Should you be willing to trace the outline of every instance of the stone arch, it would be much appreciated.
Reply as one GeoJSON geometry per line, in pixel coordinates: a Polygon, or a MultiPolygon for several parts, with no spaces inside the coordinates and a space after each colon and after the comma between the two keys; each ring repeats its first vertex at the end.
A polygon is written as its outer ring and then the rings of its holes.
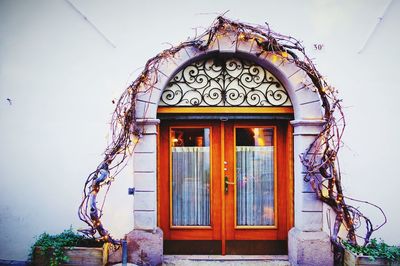
{"type": "Polygon", "coordinates": [[[152,78],[157,80],[153,90],[142,89],[138,94],[136,112],[138,119],[155,119],[156,117],[158,104],[162,90],[166,87],[169,80],[183,67],[192,62],[199,60],[203,57],[212,53],[237,54],[264,67],[279,79],[286,89],[293,104],[294,114],[295,120],[321,120],[322,116],[321,99],[315,87],[305,72],[293,63],[288,61],[281,57],[277,57],[274,53],[264,53],[259,49],[254,40],[246,41],[242,41],[234,39],[234,42],[227,34],[217,39],[218,42],[205,51],[199,51],[193,48],[184,48],[172,57],[163,61],[158,70],[158,73],[154,73],[152,78]]]}
{"type": "Polygon", "coordinates": [[[157,118],[158,103],[162,92],[171,78],[186,65],[213,53],[232,54],[237,54],[262,66],[272,73],[284,86],[291,100],[294,112],[294,119],[291,123],[294,129],[293,135],[294,181],[294,223],[294,227],[289,233],[289,257],[292,262],[308,264],[310,258],[303,254],[310,248],[311,243],[317,243],[319,250],[328,250],[324,253],[326,265],[330,265],[331,257],[329,237],[323,230],[323,205],[316,197],[308,183],[304,182],[303,166],[298,158],[309,146],[319,134],[324,123],[322,109],[322,103],[316,88],[307,75],[305,71],[283,57],[272,53],[263,52],[256,43],[255,39],[241,40],[228,33],[217,37],[215,42],[210,45],[204,52],[192,47],[187,47],[180,50],[175,55],[163,60],[158,67],[156,71],[149,76],[155,82],[151,89],[143,87],[138,93],[136,103],[136,121],[144,126],[144,136],[133,153],[141,155],[134,157],[134,182],[136,189],[146,191],[135,195],[134,212],[135,229],[154,230],[157,226],[157,153],[157,131],[156,126],[159,122],[157,118]]]}

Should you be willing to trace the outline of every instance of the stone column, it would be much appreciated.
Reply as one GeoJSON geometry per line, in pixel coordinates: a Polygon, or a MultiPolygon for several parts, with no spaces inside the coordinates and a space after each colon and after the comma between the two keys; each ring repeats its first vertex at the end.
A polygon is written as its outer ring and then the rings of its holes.
{"type": "Polygon", "coordinates": [[[294,130],[294,193],[295,197],[294,201],[295,227],[289,231],[288,240],[288,244],[289,260],[292,265],[322,265],[326,266],[333,265],[333,252],[332,254],[329,235],[323,231],[323,207],[322,202],[318,200],[309,183],[304,181],[304,167],[299,159],[299,155],[305,152],[321,130],[324,120],[295,120],[290,122],[292,123],[294,130]]]}
{"type": "Polygon", "coordinates": [[[157,225],[157,198],[156,193],[157,189],[156,185],[157,175],[157,126],[160,120],[156,119],[151,119],[147,120],[140,120],[137,122],[143,126],[143,136],[136,145],[133,156],[134,184],[135,189],[134,198],[134,228],[144,230],[154,230],[157,225]]]}
{"type": "Polygon", "coordinates": [[[157,119],[137,119],[138,124],[143,127],[143,136],[136,145],[133,156],[134,182],[135,191],[134,196],[134,211],[133,215],[134,221],[134,230],[127,234],[127,242],[128,262],[140,265],[161,265],[163,258],[163,237],[162,230],[157,227],[157,125],[161,122],[157,119]]]}

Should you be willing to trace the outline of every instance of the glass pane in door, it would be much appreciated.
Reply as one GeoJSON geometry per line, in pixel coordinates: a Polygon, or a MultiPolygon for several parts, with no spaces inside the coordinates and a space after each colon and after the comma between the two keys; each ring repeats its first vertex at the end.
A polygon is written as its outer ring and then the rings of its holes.
{"type": "Polygon", "coordinates": [[[210,226],[210,128],[173,128],[171,131],[171,148],[172,170],[172,226],[210,226]]]}
{"type": "Polygon", "coordinates": [[[275,192],[274,169],[274,128],[235,128],[236,142],[236,226],[268,226],[275,225],[275,200],[274,196],[275,192]]]}

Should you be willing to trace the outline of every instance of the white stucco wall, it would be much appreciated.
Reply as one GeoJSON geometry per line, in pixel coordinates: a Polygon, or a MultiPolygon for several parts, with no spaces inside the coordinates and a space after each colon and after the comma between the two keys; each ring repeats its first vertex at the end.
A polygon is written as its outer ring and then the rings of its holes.
{"type": "MultiPolygon", "coordinates": [[[[24,1],[0,0],[0,188],[0,259],[25,259],[34,236],[44,231],[56,233],[72,225],[75,229],[83,226],[76,217],[84,179],[98,164],[106,144],[110,115],[114,107],[111,102],[139,72],[147,59],[169,46],[164,42],[176,44],[195,34],[194,27],[207,27],[217,14],[229,10],[228,16],[242,21],[260,24],[267,20],[273,30],[296,37],[303,41],[319,69],[340,92],[347,116],[347,128],[340,157],[346,194],[373,202],[383,207],[389,219],[388,224],[374,235],[394,244],[399,244],[399,232],[400,215],[395,197],[400,182],[397,171],[400,129],[397,123],[399,112],[395,109],[400,93],[396,79],[400,63],[400,53],[397,48],[398,37],[397,30],[400,25],[400,2],[394,0],[382,21],[362,52],[358,53],[389,1],[279,1],[255,1],[245,4],[239,1],[198,1],[190,3],[175,1],[136,3],[132,1],[71,1],[115,46],[110,44],[65,1],[24,1]],[[322,51],[313,50],[313,44],[324,44],[322,51]],[[12,99],[12,105],[8,104],[7,98],[12,99]]],[[[127,195],[127,188],[132,185],[132,168],[128,166],[112,186],[105,209],[104,223],[117,238],[132,228],[133,197],[127,195]]],[[[368,215],[374,220],[380,217],[374,211],[368,215]]]]}

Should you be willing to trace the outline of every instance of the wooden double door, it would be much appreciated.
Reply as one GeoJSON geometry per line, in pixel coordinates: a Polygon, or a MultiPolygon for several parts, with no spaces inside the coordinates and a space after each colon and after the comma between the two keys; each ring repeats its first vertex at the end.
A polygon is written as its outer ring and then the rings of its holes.
{"type": "Polygon", "coordinates": [[[249,121],[237,120],[179,121],[165,120],[160,123],[159,140],[158,215],[159,225],[164,233],[164,253],[169,254],[285,254],[287,250],[287,234],[292,225],[293,207],[291,172],[292,165],[291,150],[291,130],[287,121],[249,121]]]}

